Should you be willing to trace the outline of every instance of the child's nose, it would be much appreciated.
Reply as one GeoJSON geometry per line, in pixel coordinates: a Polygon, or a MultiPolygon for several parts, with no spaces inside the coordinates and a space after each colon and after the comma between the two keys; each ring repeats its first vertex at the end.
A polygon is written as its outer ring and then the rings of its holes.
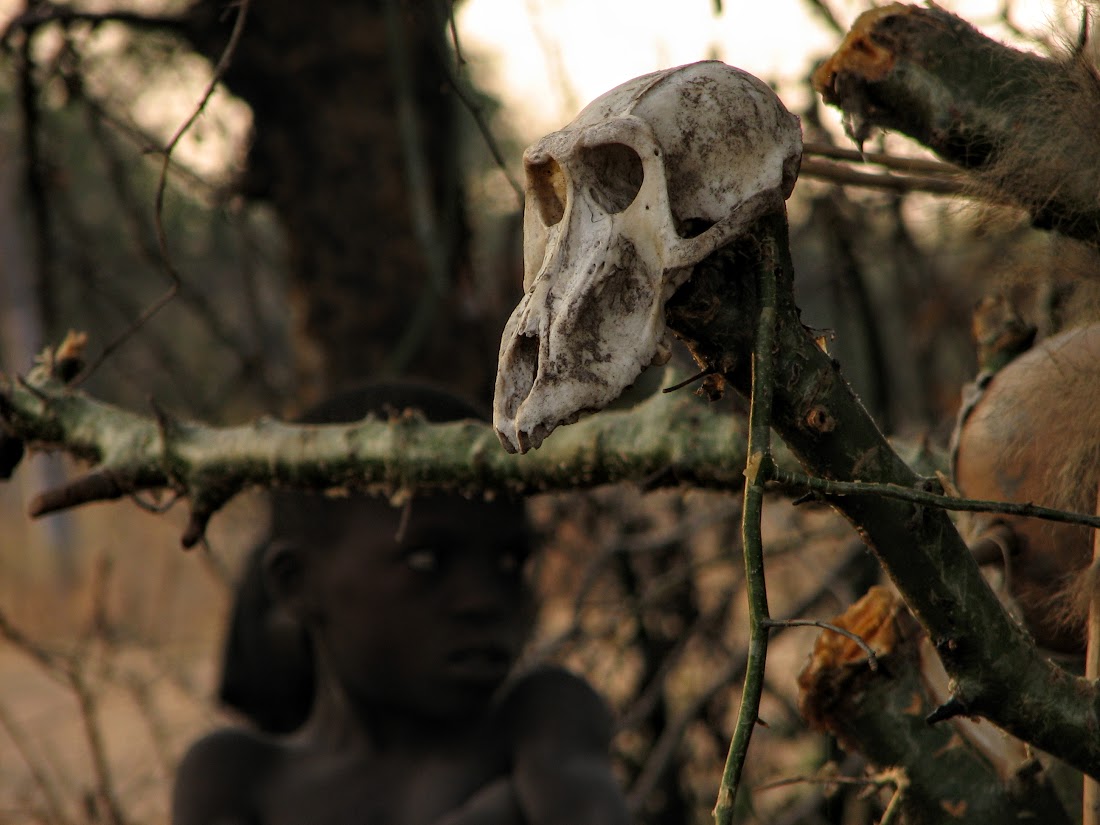
{"type": "Polygon", "coordinates": [[[467,618],[498,619],[515,610],[521,595],[521,586],[514,577],[505,575],[492,564],[485,562],[473,563],[458,565],[452,591],[451,606],[456,615],[467,618]]]}

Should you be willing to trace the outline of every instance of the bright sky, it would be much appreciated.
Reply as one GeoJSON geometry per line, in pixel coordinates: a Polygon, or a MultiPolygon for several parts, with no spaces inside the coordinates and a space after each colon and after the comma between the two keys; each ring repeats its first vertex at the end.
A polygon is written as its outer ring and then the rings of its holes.
{"type": "MultiPolygon", "coordinates": [[[[509,110],[518,114],[512,119],[525,142],[565,125],[586,103],[621,82],[646,72],[707,58],[719,58],[780,86],[780,94],[791,109],[804,104],[806,92],[801,82],[813,59],[829,55],[841,39],[814,16],[807,0],[722,0],[722,14],[716,16],[712,0],[468,0],[459,7],[458,29],[478,81],[499,95],[509,110]]],[[[1003,0],[944,0],[943,4],[991,35],[1004,40],[1005,30],[995,25],[1003,0]]],[[[1013,4],[1013,19],[1018,25],[1044,30],[1045,21],[1067,4],[1045,0],[1021,0],[1013,4]]],[[[874,5],[866,0],[828,0],[845,29],[860,12],[874,5]]]]}

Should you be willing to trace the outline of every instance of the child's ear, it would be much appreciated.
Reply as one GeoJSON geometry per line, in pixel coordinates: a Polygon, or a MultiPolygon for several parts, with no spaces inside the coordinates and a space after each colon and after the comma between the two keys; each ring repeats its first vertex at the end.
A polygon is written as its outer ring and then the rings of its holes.
{"type": "Polygon", "coordinates": [[[303,552],[297,544],[283,541],[274,541],[264,552],[263,567],[265,584],[275,603],[292,617],[300,622],[306,618],[305,575],[303,552]]]}

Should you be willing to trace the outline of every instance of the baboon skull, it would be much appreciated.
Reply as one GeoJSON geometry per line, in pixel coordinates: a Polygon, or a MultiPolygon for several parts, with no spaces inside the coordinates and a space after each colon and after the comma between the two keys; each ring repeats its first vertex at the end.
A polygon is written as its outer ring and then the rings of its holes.
{"type": "Polygon", "coordinates": [[[645,75],[613,89],[589,104],[570,125],[539,140],[525,151],[524,295],[503,331],[495,390],[494,428],[509,453],[537,448],[553,429],[612,402],[650,363],[663,363],[669,351],[664,315],[664,304],[700,261],[741,234],[756,218],[781,208],[795,181],[802,151],[800,125],[767,85],[751,75],[717,61],[706,61],[645,75]]]}

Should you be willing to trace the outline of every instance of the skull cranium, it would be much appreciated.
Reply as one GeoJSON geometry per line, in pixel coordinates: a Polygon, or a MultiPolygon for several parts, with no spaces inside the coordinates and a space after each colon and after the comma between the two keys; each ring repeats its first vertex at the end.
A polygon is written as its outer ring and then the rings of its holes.
{"type": "Polygon", "coordinates": [[[802,147],[800,126],[767,85],[749,74],[716,61],[705,61],[638,77],[598,97],[566,127],[541,139],[525,151],[524,296],[506,324],[501,343],[494,401],[494,426],[504,447],[511,452],[537,448],[553,429],[612,402],[650,363],[660,363],[669,356],[663,306],[703,258],[732,241],[760,216],[779,209],[795,183],[802,147]]]}

